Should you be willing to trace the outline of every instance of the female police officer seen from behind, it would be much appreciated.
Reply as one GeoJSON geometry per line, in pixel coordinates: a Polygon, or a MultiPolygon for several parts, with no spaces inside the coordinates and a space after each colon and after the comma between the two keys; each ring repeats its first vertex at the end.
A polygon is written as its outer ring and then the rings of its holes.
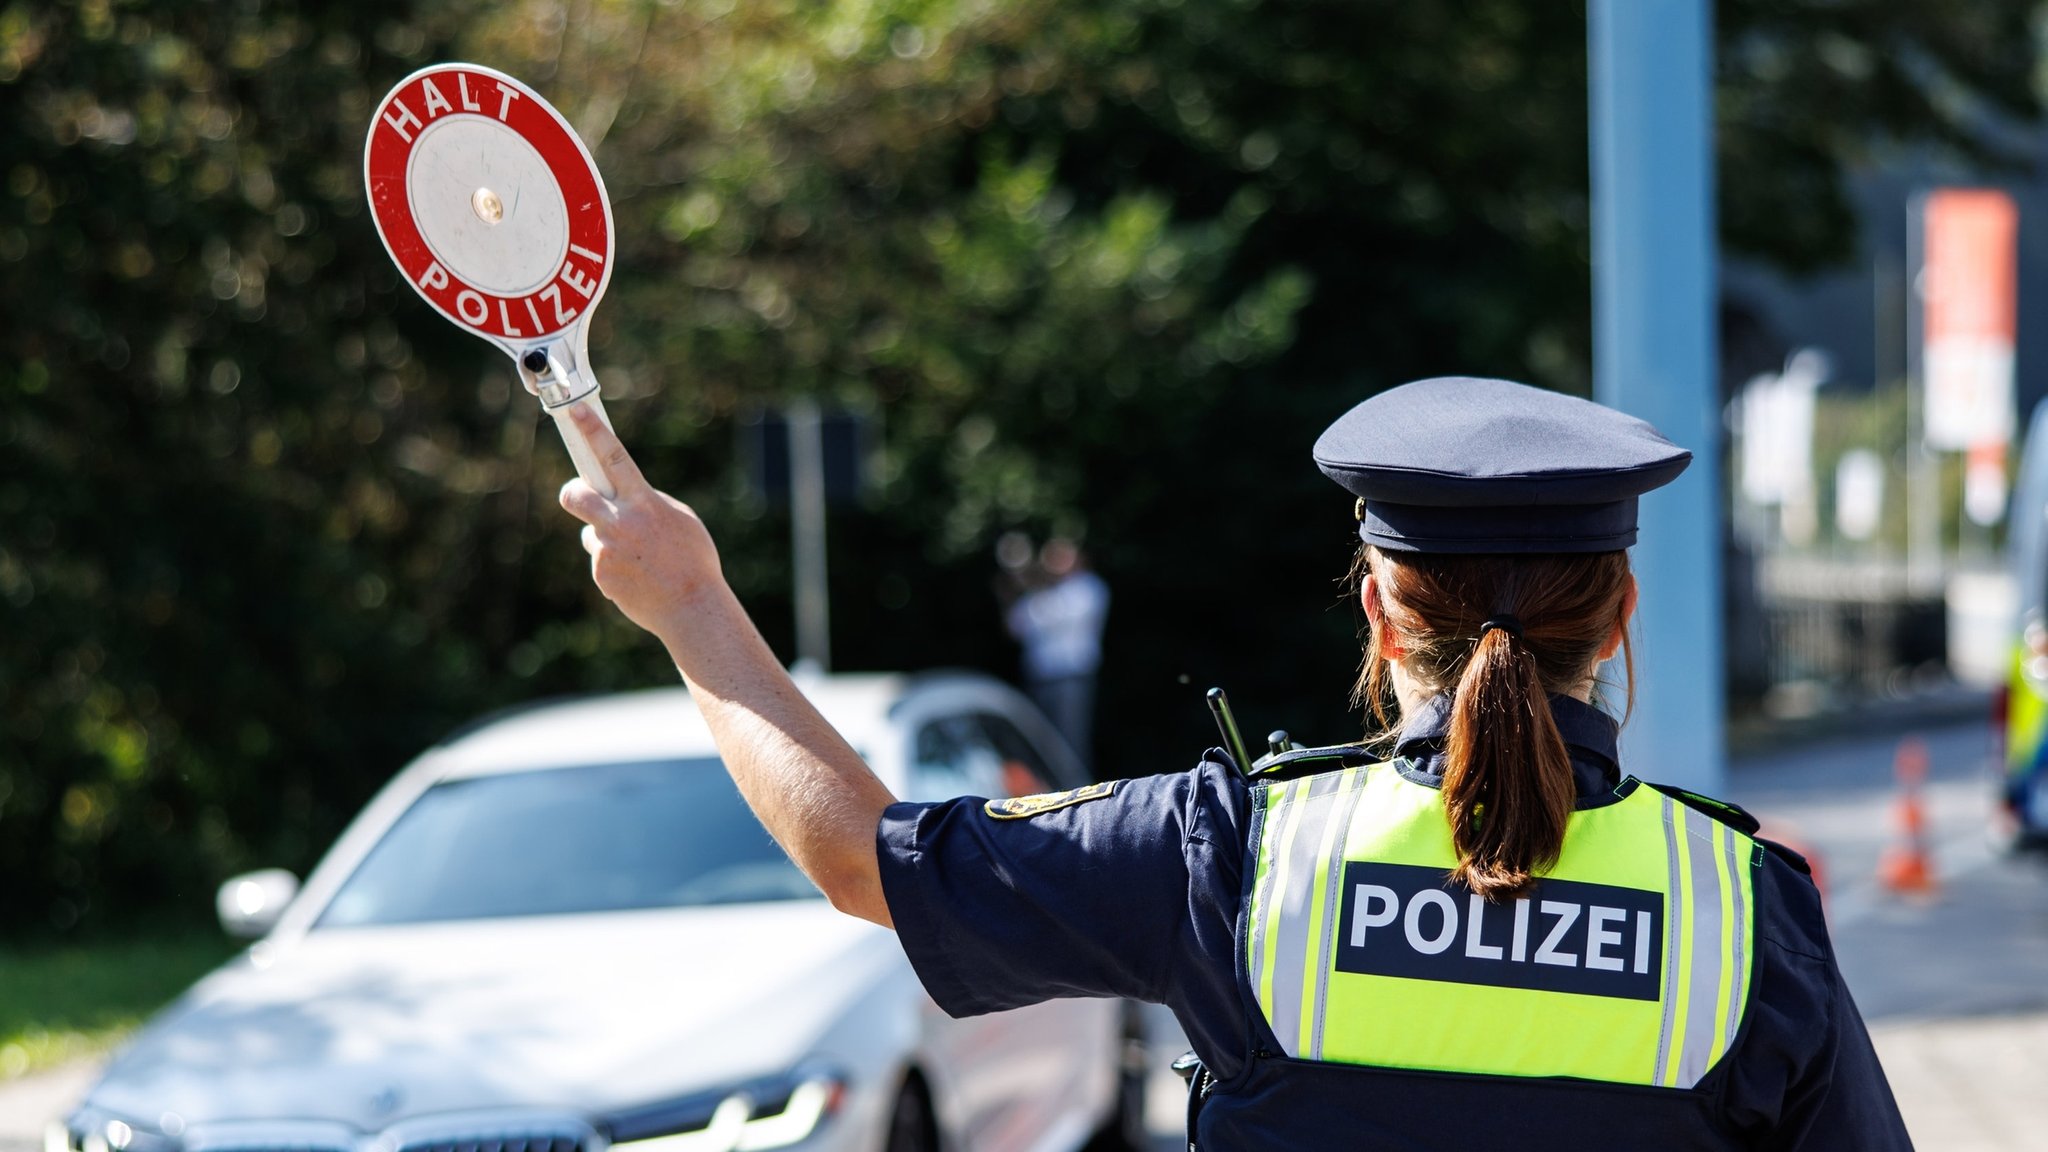
{"type": "Polygon", "coordinates": [[[580,519],[600,589],[669,647],[741,788],[768,829],[839,909],[894,928],[932,998],[955,1016],[989,1012],[1061,996],[1119,996],[1171,1006],[1207,1068],[1192,1142],[1203,1149],[1908,1149],[1910,1145],[1860,1019],[1836,971],[1815,890],[1797,856],[1760,840],[1742,810],[1621,774],[1614,721],[1591,702],[1598,665],[1626,647],[1638,495],[1673,479],[1690,458],[1644,423],[1584,401],[1500,381],[1440,378],[1406,385],[1360,403],[1317,442],[1316,463],[1358,498],[1358,593],[1372,625],[1360,695],[1377,710],[1390,687],[1402,714],[1390,759],[1355,746],[1271,756],[1250,779],[1213,751],[1195,769],[1026,799],[899,804],[793,687],[724,583],[708,533],[688,508],[649,487],[606,428],[584,422],[620,492],[610,500],[571,480],[562,503],[580,519]]]}

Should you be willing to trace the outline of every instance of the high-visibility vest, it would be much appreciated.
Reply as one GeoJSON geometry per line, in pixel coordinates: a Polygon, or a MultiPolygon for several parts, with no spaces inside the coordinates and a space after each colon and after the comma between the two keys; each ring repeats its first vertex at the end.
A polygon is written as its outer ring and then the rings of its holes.
{"type": "Polygon", "coordinates": [[[1754,968],[1754,876],[1763,852],[1751,837],[1632,777],[1572,813],[1560,858],[1523,897],[1490,902],[1449,879],[1457,859],[1440,791],[1404,777],[1394,764],[1375,764],[1255,786],[1250,857],[1255,863],[1243,924],[1242,974],[1286,1056],[1335,1064],[1522,1077],[1566,1077],[1623,1084],[1691,1088],[1727,1053],[1743,1022],[1754,968]]]}

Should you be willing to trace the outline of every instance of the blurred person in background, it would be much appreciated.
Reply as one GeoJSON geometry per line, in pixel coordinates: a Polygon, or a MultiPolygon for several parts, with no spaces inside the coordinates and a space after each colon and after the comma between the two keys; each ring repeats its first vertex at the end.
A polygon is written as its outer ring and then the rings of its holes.
{"type": "Polygon", "coordinates": [[[1757,823],[1740,808],[1621,773],[1617,722],[1596,703],[1601,664],[1625,650],[1638,589],[1629,565],[1640,496],[1675,479],[1691,458],[1645,423],[1589,402],[1504,381],[1445,377],[1402,386],[1359,403],[1316,442],[1316,464],[1357,499],[1353,587],[1370,627],[1357,697],[1383,729],[1377,743],[1276,750],[1248,767],[1213,749],[1195,769],[1034,796],[900,804],[800,694],[725,584],[710,535],[691,509],[648,486],[608,428],[576,412],[620,493],[608,500],[577,479],[563,488],[602,592],[663,641],[712,728],[729,769],[766,827],[840,910],[894,928],[933,1001],[958,1017],[1068,996],[1115,996],[1169,1005],[1199,1056],[1189,1107],[1191,1149],[1783,1149],[1885,1152],[1912,1147],[1858,1012],[1840,978],[1815,888],[1798,854],[1755,837],[1757,823]]]}
{"type": "Polygon", "coordinates": [[[1025,566],[1017,574],[1020,590],[1005,606],[1005,624],[1022,649],[1022,670],[1027,691],[1086,765],[1092,765],[1092,723],[1102,640],[1110,596],[1106,583],[1088,567],[1086,558],[1072,540],[1054,536],[1039,550],[1036,567],[1025,566]]]}

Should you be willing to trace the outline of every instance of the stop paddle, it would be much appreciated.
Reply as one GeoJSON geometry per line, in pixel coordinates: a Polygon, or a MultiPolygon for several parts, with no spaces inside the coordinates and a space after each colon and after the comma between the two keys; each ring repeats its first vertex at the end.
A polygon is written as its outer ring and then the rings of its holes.
{"type": "Polygon", "coordinates": [[[444,317],[510,353],[524,384],[552,417],[583,480],[609,498],[616,489],[570,414],[576,406],[587,406],[608,426],[587,351],[589,320],[608,282],[613,262],[613,225],[605,187],[591,155],[562,115],[535,91],[502,72],[468,63],[430,65],[401,81],[378,105],[367,137],[364,166],[370,212],[381,239],[407,282],[444,317]]]}

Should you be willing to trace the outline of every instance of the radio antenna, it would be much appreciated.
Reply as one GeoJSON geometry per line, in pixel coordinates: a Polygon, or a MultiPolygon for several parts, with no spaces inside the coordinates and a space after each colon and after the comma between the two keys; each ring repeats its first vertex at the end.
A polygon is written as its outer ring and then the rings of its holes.
{"type": "Polygon", "coordinates": [[[1236,759],[1240,772],[1249,772],[1251,764],[1251,759],[1225,693],[1221,687],[1213,687],[1206,692],[1206,700],[1224,741],[1225,749],[1236,759]]]}

